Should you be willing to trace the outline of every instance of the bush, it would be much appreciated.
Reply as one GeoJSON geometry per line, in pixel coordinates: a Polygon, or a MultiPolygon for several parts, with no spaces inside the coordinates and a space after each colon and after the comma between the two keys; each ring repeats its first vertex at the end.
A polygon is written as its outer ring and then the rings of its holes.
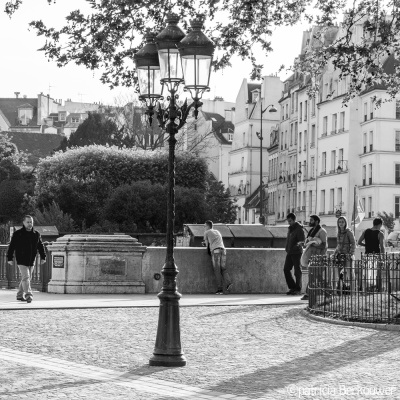
{"type": "MultiPolygon", "coordinates": [[[[118,188],[138,182],[146,181],[149,188],[145,189],[143,185],[135,186],[145,201],[140,207],[143,211],[149,209],[146,204],[161,203],[163,195],[157,190],[168,182],[168,153],[161,151],[149,151],[126,149],[119,150],[115,148],[94,145],[72,149],[64,153],[60,152],[39,162],[37,170],[37,179],[35,191],[38,207],[48,206],[54,201],[80,225],[85,221],[88,227],[104,220],[103,208],[111,195],[115,200],[115,192],[118,188]],[[145,193],[150,191],[156,199],[152,199],[145,193]]],[[[176,155],[176,184],[187,188],[194,187],[203,192],[206,188],[206,179],[208,172],[205,161],[187,153],[176,155]]],[[[157,214],[153,208],[152,212],[156,216],[145,213],[138,224],[129,217],[127,222],[118,221],[119,225],[126,231],[135,227],[141,229],[143,221],[150,220],[157,221],[156,226],[160,226],[167,217],[157,214]]],[[[123,202],[119,200],[117,210],[124,207],[123,202]]],[[[127,189],[123,189],[121,193],[125,193],[127,189]]],[[[166,206],[162,210],[166,214],[166,206]]]]}
{"type": "MultiPolygon", "coordinates": [[[[47,193],[51,193],[64,181],[71,181],[83,183],[93,182],[100,179],[108,183],[114,188],[134,182],[148,180],[153,184],[157,183],[164,184],[168,181],[168,153],[164,151],[149,151],[118,148],[93,145],[91,146],[74,148],[64,152],[57,152],[52,156],[41,160],[38,165],[37,174],[36,193],[40,196],[47,193]]],[[[194,187],[205,190],[208,169],[205,161],[189,153],[179,153],[176,157],[176,185],[187,187],[194,187]]]]}
{"type": "MultiPolygon", "coordinates": [[[[115,190],[105,204],[103,216],[105,220],[117,223],[122,231],[127,232],[134,232],[129,228],[136,224],[138,232],[151,231],[166,232],[167,218],[167,185],[152,184],[148,181],[143,181],[121,186],[115,190]]],[[[206,215],[206,208],[204,194],[197,189],[189,188],[183,188],[178,186],[175,191],[176,203],[175,230],[181,229],[184,223],[189,223],[204,222],[206,215]]]]}

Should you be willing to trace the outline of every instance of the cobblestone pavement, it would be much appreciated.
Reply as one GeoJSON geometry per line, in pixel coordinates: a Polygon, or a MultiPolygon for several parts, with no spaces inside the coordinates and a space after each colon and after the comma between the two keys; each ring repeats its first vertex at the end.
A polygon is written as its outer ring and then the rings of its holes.
{"type": "Polygon", "coordinates": [[[148,361],[154,346],[158,315],[158,308],[36,310],[2,311],[0,318],[0,368],[0,399],[137,399],[221,399],[223,394],[232,399],[349,399],[400,399],[399,367],[400,351],[400,332],[382,331],[322,323],[305,317],[302,313],[303,306],[235,306],[191,307],[181,309],[181,338],[188,364],[182,368],[148,367],[148,361]],[[158,385],[162,385],[159,391],[153,389],[158,385]],[[188,392],[197,390],[198,395],[188,392]]]}

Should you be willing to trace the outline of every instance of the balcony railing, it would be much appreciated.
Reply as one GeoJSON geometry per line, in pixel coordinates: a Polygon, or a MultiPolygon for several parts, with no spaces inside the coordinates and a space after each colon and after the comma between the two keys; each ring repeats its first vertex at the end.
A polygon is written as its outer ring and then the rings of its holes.
{"type": "Polygon", "coordinates": [[[336,133],[336,129],[331,131],[331,135],[335,135],[336,133]]]}

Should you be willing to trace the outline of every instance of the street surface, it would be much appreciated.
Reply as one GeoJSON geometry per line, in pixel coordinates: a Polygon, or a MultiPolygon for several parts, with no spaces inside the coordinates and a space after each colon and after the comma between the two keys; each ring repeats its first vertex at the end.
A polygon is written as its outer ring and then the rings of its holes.
{"type": "MultiPolygon", "coordinates": [[[[0,399],[136,399],[140,400],[217,399],[400,399],[400,333],[395,331],[383,331],[323,323],[311,319],[303,314],[305,303],[292,298],[293,304],[275,305],[290,297],[277,295],[260,305],[260,296],[239,296],[245,305],[212,305],[219,302],[238,304],[238,296],[184,296],[189,305],[181,307],[181,338],[188,366],[180,368],[148,367],[148,361],[154,348],[158,316],[158,306],[147,306],[108,308],[67,308],[68,295],[57,295],[64,307],[57,309],[6,309],[11,302],[17,307],[14,290],[0,290],[0,399]],[[196,301],[210,305],[195,305],[196,301]]],[[[97,297],[99,303],[109,297],[110,301],[134,301],[136,295],[106,295],[97,297]]],[[[33,302],[51,300],[54,296],[36,292],[33,302]]],[[[74,298],[87,303],[83,294],[74,298]]],[[[86,295],[90,303],[97,296],[86,295]]]]}

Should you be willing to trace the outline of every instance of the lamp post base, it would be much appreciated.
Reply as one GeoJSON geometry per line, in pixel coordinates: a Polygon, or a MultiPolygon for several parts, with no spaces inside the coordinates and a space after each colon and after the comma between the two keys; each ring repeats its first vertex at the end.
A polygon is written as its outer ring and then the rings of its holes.
{"type": "Polygon", "coordinates": [[[186,358],[182,355],[170,356],[172,355],[154,355],[154,356],[150,358],[149,363],[150,366],[154,366],[173,367],[179,367],[186,366],[186,358]]]}

